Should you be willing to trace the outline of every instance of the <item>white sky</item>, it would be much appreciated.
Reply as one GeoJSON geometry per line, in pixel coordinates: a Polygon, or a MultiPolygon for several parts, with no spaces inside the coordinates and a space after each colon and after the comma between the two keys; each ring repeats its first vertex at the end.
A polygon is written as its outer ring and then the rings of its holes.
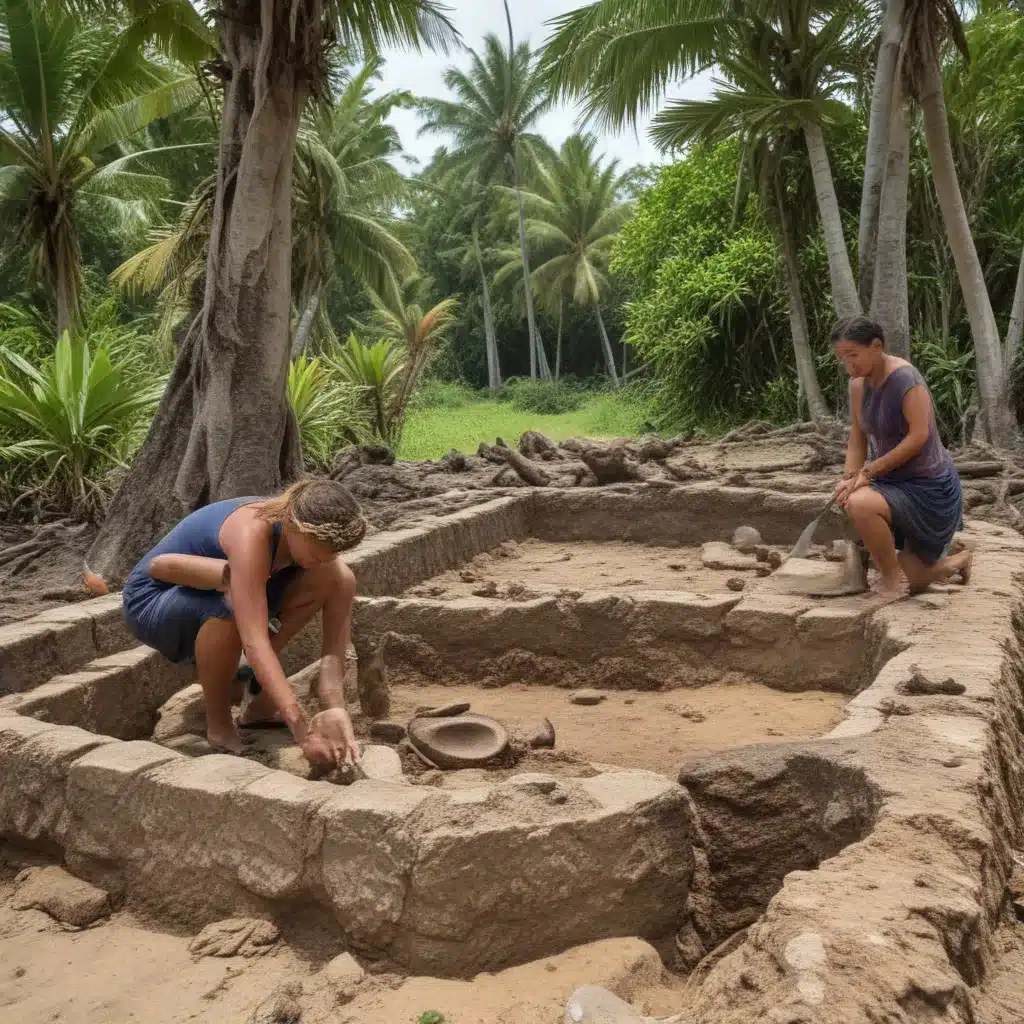
{"type": "MultiPolygon", "coordinates": [[[[447,94],[443,81],[444,69],[453,64],[467,69],[469,62],[466,52],[453,52],[448,54],[392,52],[388,54],[381,84],[381,90],[408,89],[417,95],[444,98],[447,94]]],[[[504,40],[508,35],[502,0],[443,0],[451,10],[449,14],[467,47],[480,50],[484,35],[494,32],[504,40]]],[[[528,41],[538,49],[552,32],[545,23],[552,17],[584,5],[587,0],[509,0],[515,42],[528,41]]],[[[636,163],[660,162],[662,158],[646,136],[646,123],[639,126],[639,138],[632,132],[604,138],[602,148],[607,155],[618,159],[623,168],[636,163]]],[[[391,120],[398,130],[407,153],[426,164],[437,147],[446,141],[443,137],[430,135],[418,137],[420,118],[415,111],[398,110],[393,113],[391,120]]],[[[540,122],[537,130],[556,146],[578,129],[576,109],[561,108],[550,111],[540,122]]],[[[670,95],[697,99],[709,95],[711,87],[709,74],[671,89],[670,95]]]]}

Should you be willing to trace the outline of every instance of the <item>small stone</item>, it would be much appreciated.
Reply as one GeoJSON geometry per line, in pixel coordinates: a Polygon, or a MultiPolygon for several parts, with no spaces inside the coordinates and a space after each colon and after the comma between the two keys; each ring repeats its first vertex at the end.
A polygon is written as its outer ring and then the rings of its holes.
{"type": "Polygon", "coordinates": [[[76,928],[84,928],[109,914],[111,909],[108,893],[72,875],[59,866],[30,869],[20,874],[18,888],[12,899],[12,907],[17,910],[39,909],[61,923],[76,928]]]}
{"type": "Polygon", "coordinates": [[[755,547],[754,554],[758,561],[763,562],[767,561],[772,549],[768,545],[760,544],[755,547]]]}
{"type": "Polygon", "coordinates": [[[545,718],[527,732],[527,745],[533,749],[554,748],[556,739],[554,727],[549,719],[545,718]]]}
{"type": "Polygon", "coordinates": [[[365,978],[365,972],[352,955],[346,952],[341,954],[333,959],[321,970],[320,974],[334,992],[336,1001],[344,1003],[349,1001],[354,997],[359,986],[365,978]]]}
{"type": "Polygon", "coordinates": [[[727,580],[726,585],[730,591],[739,592],[744,590],[746,585],[746,581],[738,577],[732,577],[727,580]]]}
{"type": "Polygon", "coordinates": [[[468,583],[474,583],[479,581],[479,576],[471,570],[466,569],[459,572],[459,576],[461,581],[468,583]]]}
{"type": "Polygon", "coordinates": [[[746,475],[738,471],[730,474],[725,477],[725,482],[728,486],[739,487],[746,487],[750,486],[749,481],[746,475]]]}
{"type": "Polygon", "coordinates": [[[563,790],[556,790],[550,794],[549,799],[550,803],[557,805],[562,805],[568,802],[568,794],[563,790]]]}
{"type": "Polygon", "coordinates": [[[672,571],[681,571],[685,568],[684,564],[676,562],[667,562],[667,568],[672,571]]]}
{"type": "Polygon", "coordinates": [[[264,955],[279,939],[279,930],[272,922],[253,918],[230,918],[209,924],[189,943],[189,950],[196,957],[212,956],[217,957],[243,956],[248,957],[264,955]]]}
{"type": "Polygon", "coordinates": [[[916,665],[911,665],[911,678],[900,683],[896,688],[899,693],[910,696],[929,695],[953,695],[958,696],[966,693],[966,686],[950,677],[943,679],[938,679],[928,676],[916,665]]]}
{"type": "Polygon", "coordinates": [[[730,545],[722,542],[713,541],[702,544],[701,553],[701,562],[706,569],[717,570],[754,570],[759,564],[754,556],[740,553],[730,545]]]}
{"type": "Polygon", "coordinates": [[[644,1018],[627,1003],[607,990],[598,986],[586,985],[576,990],[570,998],[567,1004],[564,1017],[564,1024],[644,1024],[644,1018]]]}
{"type": "Polygon", "coordinates": [[[732,539],[732,546],[738,551],[745,554],[754,554],[756,550],[762,543],[762,538],[758,530],[749,526],[741,525],[734,531],[732,539]]]}
{"type": "Polygon", "coordinates": [[[954,768],[961,767],[964,763],[963,757],[955,756],[942,761],[943,767],[950,768],[954,768]]]}
{"type": "Polygon", "coordinates": [[[706,715],[698,710],[691,708],[687,706],[683,706],[678,712],[680,716],[696,723],[701,723],[706,721],[706,715]]]}
{"type": "Polygon", "coordinates": [[[491,580],[486,582],[481,586],[473,589],[471,592],[473,596],[485,598],[494,598],[498,596],[498,587],[495,581],[491,580]]]}
{"type": "Polygon", "coordinates": [[[370,723],[370,734],[371,738],[394,744],[400,743],[406,737],[406,728],[404,724],[393,719],[383,719],[370,723]]]}
{"type": "Polygon", "coordinates": [[[570,695],[570,700],[573,704],[585,706],[593,706],[601,703],[606,699],[606,695],[599,690],[586,688],[576,691],[570,695]]]}
{"type": "Polygon", "coordinates": [[[637,702],[635,698],[626,698],[623,703],[626,705],[633,705],[637,702]]]}
{"type": "Polygon", "coordinates": [[[782,552],[775,550],[771,550],[766,560],[768,565],[773,569],[777,569],[782,565],[785,560],[785,558],[782,552]]]}
{"type": "Polygon", "coordinates": [[[470,702],[454,702],[437,707],[421,706],[417,708],[416,713],[418,717],[436,718],[453,717],[463,714],[469,711],[471,707],[470,702]]]}
{"type": "Polygon", "coordinates": [[[365,779],[383,781],[404,781],[401,759],[398,753],[390,747],[381,745],[365,745],[363,749],[358,765],[365,779]]]}

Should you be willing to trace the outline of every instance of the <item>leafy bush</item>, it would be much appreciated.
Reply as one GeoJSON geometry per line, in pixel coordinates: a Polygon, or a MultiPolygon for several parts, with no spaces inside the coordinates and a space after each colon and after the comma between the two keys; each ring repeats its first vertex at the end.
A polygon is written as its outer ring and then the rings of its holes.
{"type": "Polygon", "coordinates": [[[409,408],[458,408],[465,407],[478,399],[473,389],[460,381],[444,380],[432,377],[423,380],[416,391],[409,408]]]}
{"type": "Polygon", "coordinates": [[[976,385],[976,378],[973,349],[961,351],[956,338],[930,337],[922,332],[913,341],[913,357],[915,364],[926,379],[936,410],[939,428],[945,442],[952,445],[966,443],[967,422],[976,385]]]}
{"type": "Polygon", "coordinates": [[[556,415],[575,411],[583,405],[589,396],[574,380],[568,379],[558,382],[546,381],[512,377],[507,380],[497,397],[499,401],[509,403],[518,411],[535,413],[543,415],[556,415]]]}
{"type": "Polygon", "coordinates": [[[353,332],[328,360],[339,379],[360,392],[360,410],[367,429],[380,441],[395,446],[400,435],[405,410],[399,406],[403,380],[407,367],[402,351],[397,342],[389,338],[382,338],[371,344],[365,344],[353,332]]]}
{"type": "Polygon", "coordinates": [[[304,458],[309,468],[315,471],[326,469],[339,449],[358,435],[361,418],[361,398],[360,389],[340,379],[337,373],[320,358],[301,355],[290,364],[288,380],[288,396],[299,426],[304,458]]]}
{"type": "Polygon", "coordinates": [[[122,465],[141,440],[141,429],[160,399],[164,382],[134,378],[123,361],[114,362],[101,342],[91,349],[88,337],[71,338],[66,331],[58,342],[53,358],[36,365],[9,349],[0,349],[0,473],[6,491],[20,491],[22,497],[42,494],[80,513],[92,513],[102,507],[105,499],[104,474],[114,466],[122,465]]]}

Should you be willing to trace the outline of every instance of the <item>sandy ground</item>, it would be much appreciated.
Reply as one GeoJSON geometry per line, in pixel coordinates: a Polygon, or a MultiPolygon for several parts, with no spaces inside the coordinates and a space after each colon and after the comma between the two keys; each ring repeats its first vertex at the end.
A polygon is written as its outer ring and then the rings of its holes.
{"type": "Polygon", "coordinates": [[[729,579],[739,577],[745,580],[747,590],[754,588],[761,580],[753,570],[709,570],[702,566],[699,547],[657,547],[621,542],[546,542],[530,538],[521,542],[507,542],[498,549],[478,556],[465,566],[439,575],[409,591],[411,595],[438,597],[466,597],[493,581],[499,590],[494,596],[516,597],[516,591],[508,592],[509,585],[524,588],[526,592],[549,593],[555,591],[612,591],[626,593],[648,590],[682,590],[700,593],[724,592],[729,579]]]}
{"type": "Polygon", "coordinates": [[[847,696],[825,692],[784,693],[756,683],[716,683],[695,689],[661,692],[609,691],[605,700],[597,706],[580,706],[570,703],[570,691],[547,686],[522,684],[487,690],[471,686],[435,686],[395,687],[392,692],[392,717],[410,717],[418,705],[470,701],[474,712],[493,716],[512,728],[525,728],[547,717],[556,730],[556,749],[589,760],[627,768],[643,768],[675,777],[684,760],[739,745],[811,738],[827,732],[842,719],[847,696]]]}
{"type": "Polygon", "coordinates": [[[193,958],[188,949],[189,937],[156,932],[124,912],[86,931],[68,932],[41,911],[14,911],[9,903],[15,866],[8,864],[0,888],[0,1020],[14,1024],[255,1024],[270,1024],[271,1018],[253,1015],[262,1002],[287,984],[301,984],[301,1024],[414,1024],[426,1010],[442,1012],[446,1024],[561,1024],[567,999],[580,984],[602,984],[617,991],[644,1012],[661,1015],[679,1012],[684,1003],[684,980],[662,973],[652,961],[651,950],[634,939],[608,940],[468,982],[370,972],[350,1003],[339,1005],[334,991],[317,975],[322,965],[342,950],[328,945],[299,946],[283,940],[264,958],[193,958]]]}
{"type": "MultiPolygon", "coordinates": [[[[548,771],[560,775],[579,775],[580,762],[597,762],[618,767],[652,770],[675,778],[684,760],[736,746],[807,739],[823,735],[842,720],[848,696],[816,691],[789,694],[747,681],[721,682],[691,689],[667,691],[606,691],[605,701],[593,707],[572,704],[570,690],[537,684],[516,684],[492,690],[470,685],[393,686],[391,717],[405,722],[422,706],[467,701],[474,712],[495,717],[512,731],[526,734],[545,717],[550,720],[556,731],[556,752],[538,751],[519,764],[515,771],[548,771]]],[[[309,766],[284,729],[247,730],[247,756],[269,766],[308,778],[309,766]]]]}

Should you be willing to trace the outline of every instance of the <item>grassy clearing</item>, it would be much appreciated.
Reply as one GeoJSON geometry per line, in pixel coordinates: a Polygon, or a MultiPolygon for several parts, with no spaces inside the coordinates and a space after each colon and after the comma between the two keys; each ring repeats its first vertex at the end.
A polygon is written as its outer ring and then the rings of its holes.
{"type": "Polygon", "coordinates": [[[516,409],[511,403],[483,400],[453,407],[421,408],[410,410],[399,451],[400,459],[438,459],[453,448],[468,453],[475,452],[480,441],[492,443],[499,435],[510,445],[515,445],[526,430],[537,430],[558,441],[578,436],[608,439],[620,436],[633,436],[640,433],[649,416],[647,404],[632,398],[624,398],[611,394],[600,394],[588,400],[572,412],[548,415],[516,409]]]}

